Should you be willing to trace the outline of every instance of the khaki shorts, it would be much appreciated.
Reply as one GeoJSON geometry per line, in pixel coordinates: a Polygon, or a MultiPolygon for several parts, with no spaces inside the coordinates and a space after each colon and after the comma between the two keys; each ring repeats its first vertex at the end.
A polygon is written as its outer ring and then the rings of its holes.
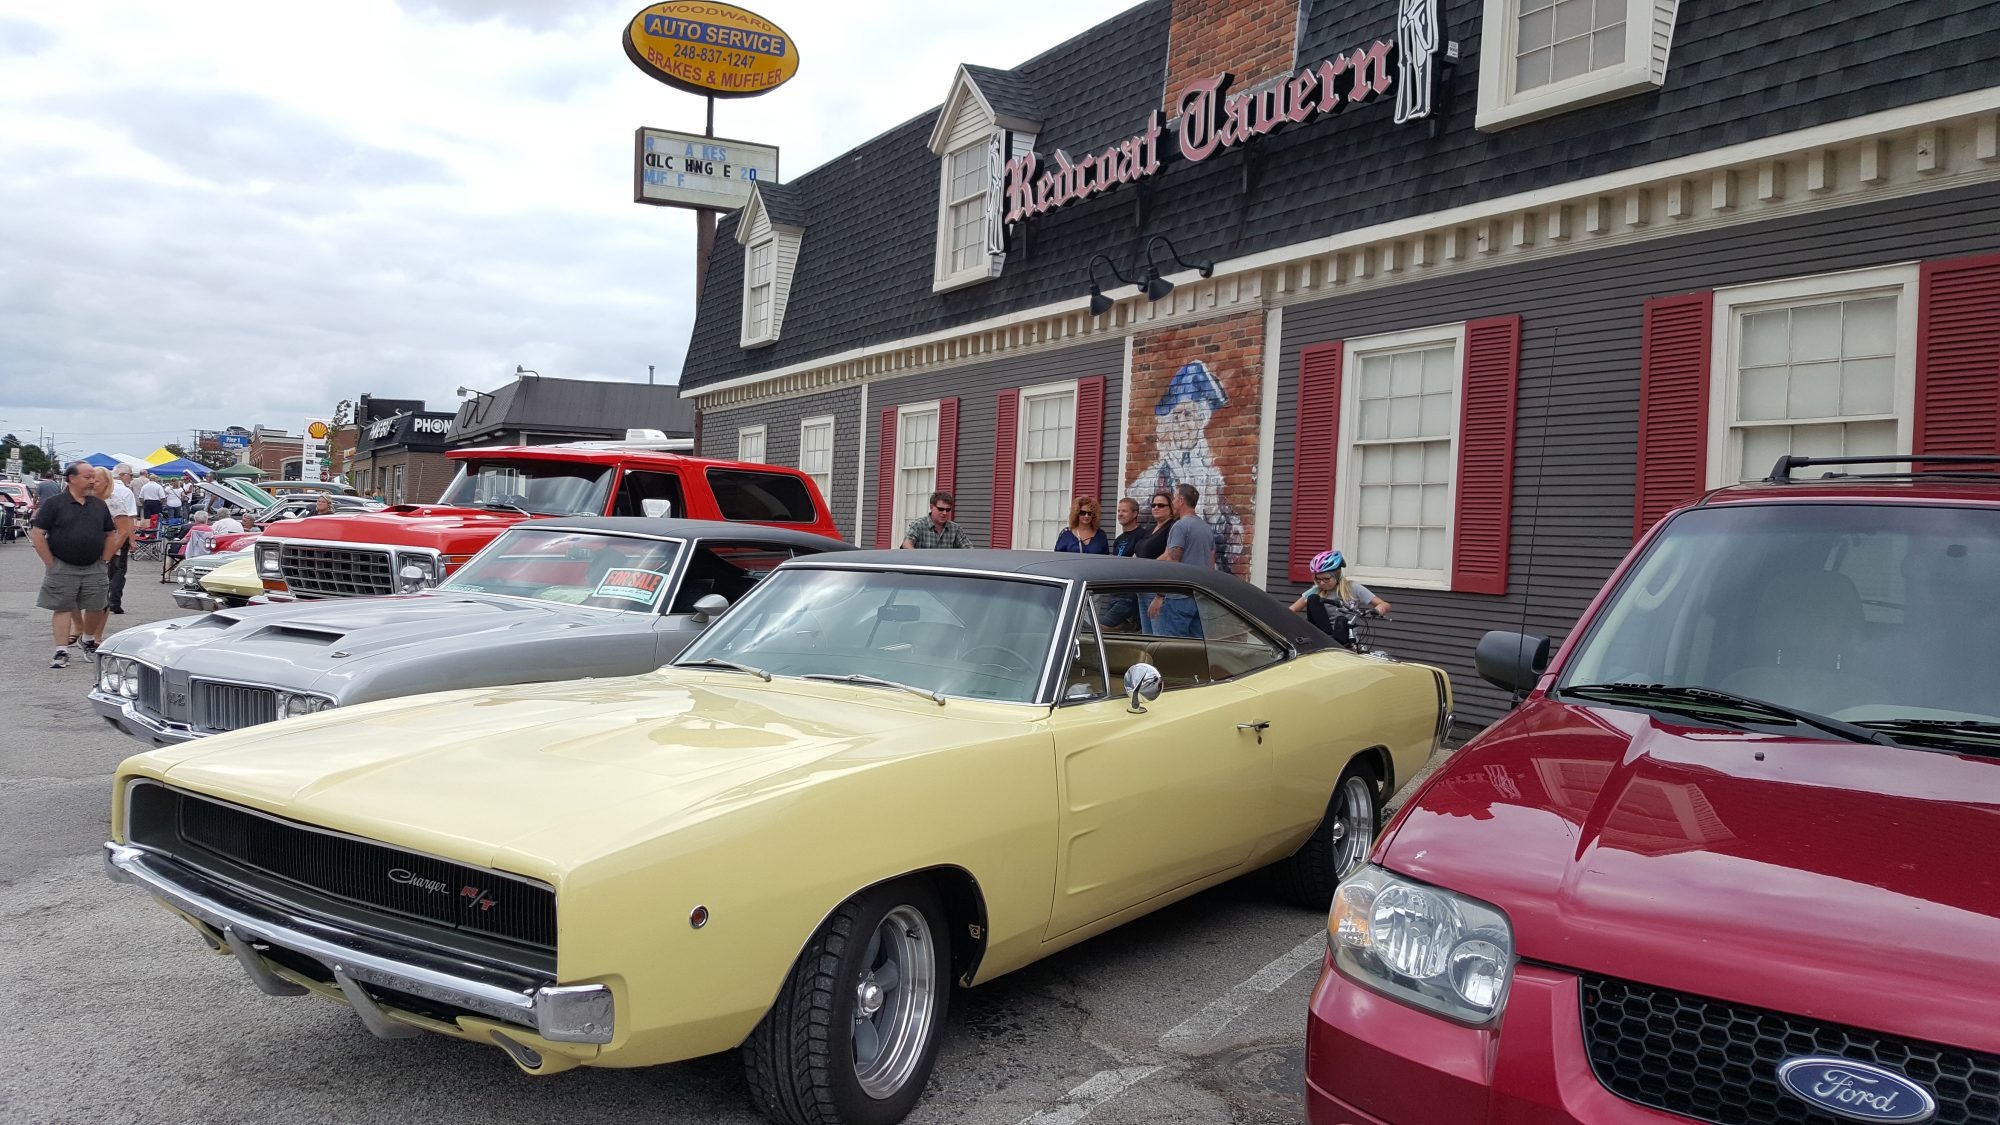
{"type": "Polygon", "coordinates": [[[101,611],[107,609],[109,581],[105,563],[97,562],[81,566],[57,560],[47,568],[36,604],[43,609],[57,612],[82,611],[101,611]]]}

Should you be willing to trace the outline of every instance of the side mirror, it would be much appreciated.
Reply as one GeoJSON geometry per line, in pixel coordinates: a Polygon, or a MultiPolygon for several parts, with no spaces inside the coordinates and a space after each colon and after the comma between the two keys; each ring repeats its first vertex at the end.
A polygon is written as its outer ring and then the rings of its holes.
{"type": "Polygon", "coordinates": [[[729,601],[719,594],[708,594],[698,599],[694,604],[694,612],[692,619],[695,624],[705,626],[728,609],[729,601]]]}
{"type": "Polygon", "coordinates": [[[1128,667],[1123,676],[1123,685],[1129,695],[1128,712],[1135,714],[1145,714],[1147,709],[1140,704],[1142,699],[1149,701],[1157,699],[1162,689],[1162,678],[1156,667],[1140,661],[1128,667]]]}
{"type": "Polygon", "coordinates": [[[1549,663],[1550,640],[1543,636],[1496,630],[1487,632],[1477,644],[1474,657],[1475,669],[1482,678],[1498,687],[1519,693],[1531,692],[1549,663]]]}
{"type": "Polygon", "coordinates": [[[399,571],[402,593],[415,593],[422,589],[430,575],[428,571],[414,564],[406,564],[399,571]]]}
{"type": "Polygon", "coordinates": [[[647,498],[641,500],[641,509],[644,516],[650,518],[664,518],[670,516],[672,507],[670,500],[663,498],[647,498]]]}

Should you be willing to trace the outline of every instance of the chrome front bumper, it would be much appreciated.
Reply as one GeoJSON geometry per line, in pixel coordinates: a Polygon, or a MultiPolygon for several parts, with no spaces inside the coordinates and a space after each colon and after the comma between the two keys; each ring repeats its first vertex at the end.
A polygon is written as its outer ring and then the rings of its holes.
{"type": "Polygon", "coordinates": [[[198,612],[213,612],[222,605],[216,597],[203,591],[176,588],[172,594],[177,607],[198,612]]]}
{"type": "Polygon", "coordinates": [[[198,731],[188,725],[149,717],[139,712],[133,702],[122,697],[106,695],[100,688],[93,688],[88,695],[93,710],[124,733],[141,741],[157,745],[172,745],[207,736],[205,732],[198,731]]]}
{"type": "Polygon", "coordinates": [[[112,880],[139,885],[173,908],[200,921],[218,934],[260,990],[273,995],[296,995],[306,990],[278,975],[254,946],[280,947],[322,964],[369,1030],[380,1037],[397,1039],[416,1030],[368,993],[364,984],[390,989],[522,1027],[552,1042],[604,1044],[613,1040],[615,1018],[613,995],[605,985],[560,986],[538,973],[425,950],[293,913],[242,893],[164,855],[139,848],[106,843],[106,868],[112,880]]]}

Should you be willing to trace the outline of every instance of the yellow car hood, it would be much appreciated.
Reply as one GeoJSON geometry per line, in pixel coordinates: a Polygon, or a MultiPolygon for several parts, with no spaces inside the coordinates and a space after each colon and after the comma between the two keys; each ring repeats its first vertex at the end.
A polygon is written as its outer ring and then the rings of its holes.
{"type": "Polygon", "coordinates": [[[262,594],[264,590],[261,578],[257,572],[254,557],[247,555],[216,568],[201,578],[199,583],[203,589],[212,594],[246,597],[262,594]]]}
{"type": "Polygon", "coordinates": [[[385,701],[152,751],[135,759],[129,772],[152,773],[179,787],[302,822],[552,881],[579,864],[660,832],[787,792],[829,772],[871,768],[889,760],[1022,732],[1024,709],[954,699],[947,707],[883,689],[782,680],[766,683],[735,673],[657,673],[639,677],[482,689],[385,701]]]}

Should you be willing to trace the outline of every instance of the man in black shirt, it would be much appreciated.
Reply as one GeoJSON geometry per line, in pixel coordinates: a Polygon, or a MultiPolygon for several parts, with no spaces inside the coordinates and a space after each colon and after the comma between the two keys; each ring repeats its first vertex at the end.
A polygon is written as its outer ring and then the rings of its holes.
{"type": "Polygon", "coordinates": [[[108,580],[105,562],[118,550],[120,536],[106,503],[90,494],[94,483],[90,465],[76,461],[65,472],[66,490],[40,506],[32,525],[31,540],[46,569],[37,605],[53,612],[52,632],[56,646],[51,668],[67,668],[69,640],[81,638],[86,660],[93,660],[107,614],[108,580]]]}

